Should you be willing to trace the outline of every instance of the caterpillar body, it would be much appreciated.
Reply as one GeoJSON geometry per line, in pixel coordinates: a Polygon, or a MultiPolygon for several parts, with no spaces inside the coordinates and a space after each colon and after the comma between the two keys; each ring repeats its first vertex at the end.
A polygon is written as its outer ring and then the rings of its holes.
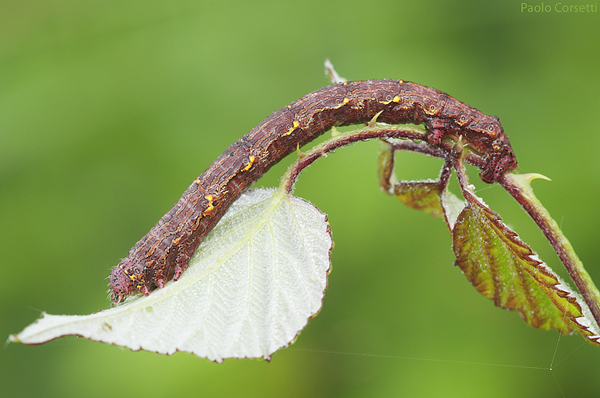
{"type": "Polygon", "coordinates": [[[228,147],[186,190],[178,201],[140,241],[130,250],[128,255],[111,272],[109,285],[113,302],[118,303],[131,294],[139,293],[149,294],[153,289],[160,288],[171,279],[177,280],[186,269],[191,257],[202,241],[237,198],[275,164],[293,151],[335,126],[365,123],[381,112],[377,120],[391,124],[423,124],[427,130],[429,143],[435,145],[448,136],[463,137],[467,144],[486,157],[487,163],[479,175],[484,182],[491,183],[499,180],[505,172],[516,169],[517,162],[509,141],[497,117],[490,116],[436,89],[400,80],[383,79],[337,83],[312,92],[272,114],[250,132],[228,147]]]}

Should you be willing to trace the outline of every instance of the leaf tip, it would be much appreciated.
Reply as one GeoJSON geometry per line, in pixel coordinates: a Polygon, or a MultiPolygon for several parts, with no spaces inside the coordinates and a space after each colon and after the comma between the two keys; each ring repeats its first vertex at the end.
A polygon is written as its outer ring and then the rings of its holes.
{"type": "Polygon", "coordinates": [[[10,343],[21,343],[21,340],[19,339],[17,334],[10,334],[8,338],[5,343],[5,346],[9,344],[10,343]]]}

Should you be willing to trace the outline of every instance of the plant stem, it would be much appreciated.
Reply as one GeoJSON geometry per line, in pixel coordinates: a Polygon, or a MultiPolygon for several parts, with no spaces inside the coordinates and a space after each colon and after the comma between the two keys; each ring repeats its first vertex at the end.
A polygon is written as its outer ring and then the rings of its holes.
{"type": "MultiPolygon", "coordinates": [[[[450,142],[443,142],[436,146],[429,145],[426,140],[427,131],[418,126],[410,125],[390,125],[378,124],[372,121],[365,127],[341,134],[334,132],[332,138],[318,145],[303,154],[298,150],[298,159],[288,169],[282,179],[279,189],[291,194],[295,182],[301,172],[320,157],[326,157],[329,152],[354,143],[374,139],[396,139],[400,138],[404,140],[388,140],[395,150],[403,150],[417,152],[430,156],[445,159],[451,156],[454,145],[450,142]]],[[[463,161],[482,169],[485,163],[480,155],[466,151],[463,157],[463,161]]]]}
{"type": "Polygon", "coordinates": [[[550,243],[567,270],[589,308],[597,325],[600,325],[600,293],[575,252],[572,246],[560,229],[558,225],[541,203],[534,195],[530,185],[531,180],[543,177],[536,174],[524,174],[522,175],[507,173],[499,183],[519,203],[535,222],[544,234],[550,243]]]}
{"type": "MultiPolygon", "coordinates": [[[[416,126],[402,125],[395,126],[379,125],[372,121],[367,127],[340,134],[334,132],[332,138],[310,149],[309,151],[302,153],[298,150],[299,157],[288,169],[282,179],[279,189],[286,192],[287,194],[291,194],[295,182],[301,172],[312,163],[321,157],[326,157],[328,153],[338,148],[362,141],[378,138],[401,138],[426,141],[425,130],[416,126]]],[[[425,144],[416,144],[412,150],[425,153],[433,156],[444,157],[443,151],[425,144]]]]}
{"type": "MultiPolygon", "coordinates": [[[[482,169],[486,163],[484,157],[464,147],[461,159],[457,159],[457,154],[453,152],[457,149],[455,141],[444,141],[436,146],[428,145],[426,138],[426,131],[419,126],[403,125],[379,125],[373,120],[366,127],[342,134],[334,132],[332,138],[314,147],[306,153],[299,153],[299,159],[291,165],[282,179],[279,190],[288,195],[292,192],[294,183],[304,168],[308,166],[321,157],[326,157],[328,153],[338,148],[358,142],[377,138],[386,139],[393,146],[394,150],[405,150],[417,152],[444,159],[448,162],[453,161],[455,170],[460,168],[459,176],[464,191],[469,195],[468,184],[468,178],[462,164],[463,161],[482,169]],[[395,138],[402,138],[405,140],[392,140],[395,138]]],[[[596,330],[600,329],[600,293],[574,251],[571,245],[548,212],[533,194],[529,182],[540,175],[528,174],[519,175],[508,172],[498,183],[523,207],[542,231],[554,249],[573,280],[588,307],[596,323],[596,330]]]]}

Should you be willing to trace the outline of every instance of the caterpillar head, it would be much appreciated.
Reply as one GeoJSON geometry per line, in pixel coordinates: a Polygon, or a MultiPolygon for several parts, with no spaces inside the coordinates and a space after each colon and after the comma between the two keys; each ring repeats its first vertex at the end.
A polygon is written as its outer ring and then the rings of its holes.
{"type": "Polygon", "coordinates": [[[131,294],[140,290],[140,286],[138,282],[142,273],[143,267],[136,265],[130,258],[125,258],[111,271],[109,284],[111,300],[118,304],[131,294]]]}
{"type": "Polygon", "coordinates": [[[503,134],[495,140],[492,145],[492,152],[488,156],[488,162],[487,164],[480,174],[482,180],[487,183],[492,183],[500,180],[503,174],[509,171],[515,170],[517,166],[517,160],[507,136],[503,134]]]}

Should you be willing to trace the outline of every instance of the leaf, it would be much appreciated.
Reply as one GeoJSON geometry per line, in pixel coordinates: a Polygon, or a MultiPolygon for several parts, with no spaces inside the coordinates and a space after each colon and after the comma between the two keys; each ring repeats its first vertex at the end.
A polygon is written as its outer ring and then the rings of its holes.
{"type": "Polygon", "coordinates": [[[378,161],[378,177],[380,188],[386,193],[395,196],[407,206],[413,209],[421,210],[430,215],[436,217],[440,217],[444,214],[440,200],[441,192],[442,188],[439,181],[430,180],[424,181],[398,181],[394,173],[394,155],[395,151],[393,142],[402,142],[402,140],[380,139],[380,143],[378,161]]]}
{"type": "Polygon", "coordinates": [[[436,217],[441,217],[443,213],[442,207],[440,201],[441,192],[440,191],[439,183],[434,181],[399,181],[394,186],[394,195],[407,206],[413,209],[421,210],[430,215],[436,217]]]}
{"type": "Polygon", "coordinates": [[[292,342],[310,318],[320,310],[330,268],[330,253],[332,241],[327,217],[308,202],[271,190],[252,190],[235,202],[213,231],[209,235],[193,258],[188,269],[177,282],[171,282],[147,296],[137,296],[116,307],[86,316],[56,316],[47,314],[10,340],[28,344],[38,344],[66,335],[76,335],[103,342],[165,354],[172,354],[177,351],[187,352],[219,362],[230,357],[269,358],[271,354],[292,342]]]}
{"type": "Polygon", "coordinates": [[[393,186],[396,182],[396,178],[394,174],[394,154],[395,152],[391,143],[386,140],[379,140],[378,169],[378,177],[380,188],[385,192],[389,194],[393,194],[393,186]]]}
{"type": "Polygon", "coordinates": [[[465,207],[465,202],[449,191],[447,185],[442,192],[440,199],[440,203],[443,209],[444,215],[448,229],[452,231],[460,214],[465,207]]]}
{"type": "Polygon", "coordinates": [[[453,245],[456,258],[455,264],[461,268],[467,278],[482,295],[493,300],[496,306],[516,311],[529,325],[541,329],[555,329],[563,333],[579,332],[592,343],[597,345],[598,334],[589,318],[589,311],[581,298],[567,286],[565,282],[540,260],[526,244],[521,241],[516,233],[511,230],[501,221],[500,217],[474,196],[465,194],[468,204],[459,215],[453,230],[453,245]]]}

